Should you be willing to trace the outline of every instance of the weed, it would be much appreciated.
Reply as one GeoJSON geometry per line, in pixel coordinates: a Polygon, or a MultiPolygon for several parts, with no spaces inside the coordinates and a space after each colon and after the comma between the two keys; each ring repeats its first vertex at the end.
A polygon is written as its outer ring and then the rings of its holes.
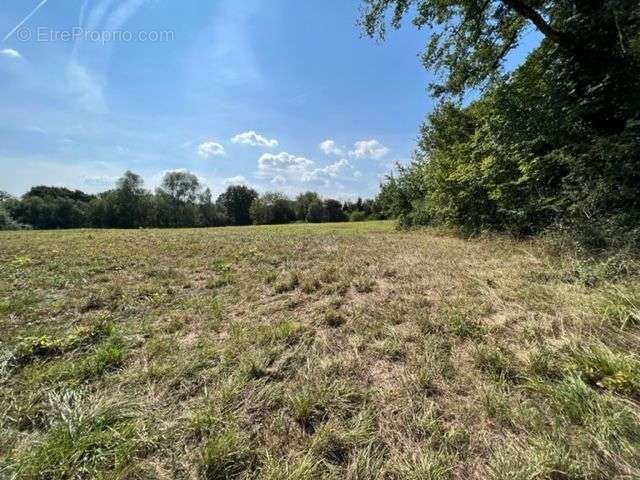
{"type": "Polygon", "coordinates": [[[277,281],[274,285],[274,292],[277,294],[288,292],[294,290],[299,284],[299,278],[296,272],[288,272],[277,281]]]}
{"type": "Polygon", "coordinates": [[[353,281],[353,285],[354,289],[359,293],[369,293],[373,291],[376,285],[376,280],[366,276],[362,276],[353,281]]]}
{"type": "Polygon", "coordinates": [[[219,432],[208,438],[203,448],[202,457],[201,472],[204,479],[211,480],[224,480],[236,478],[251,468],[255,461],[250,440],[248,436],[242,432],[236,429],[230,429],[219,432]]]}
{"type": "Polygon", "coordinates": [[[321,399],[317,396],[315,391],[307,388],[293,394],[287,398],[287,404],[293,418],[305,431],[314,432],[317,424],[324,419],[326,412],[326,406],[321,399]]]}
{"type": "Polygon", "coordinates": [[[514,354],[504,346],[493,346],[481,345],[476,349],[474,357],[477,367],[498,379],[503,379],[511,381],[517,380],[518,376],[518,363],[514,354]]]}
{"type": "Polygon", "coordinates": [[[127,406],[103,400],[92,401],[73,391],[66,391],[50,397],[50,408],[55,414],[51,427],[39,445],[16,465],[16,473],[21,478],[94,478],[108,472],[115,474],[122,472],[147,445],[141,434],[144,428],[135,418],[135,414],[127,406]]]}
{"type": "Polygon", "coordinates": [[[404,460],[400,465],[397,472],[400,478],[411,480],[444,480],[452,477],[452,458],[443,451],[438,451],[434,452],[428,451],[422,451],[417,453],[412,453],[410,457],[404,460]]]}
{"type": "Polygon", "coordinates": [[[319,279],[313,276],[311,276],[303,279],[301,283],[300,282],[300,287],[303,292],[307,294],[311,294],[320,289],[322,285],[319,279]]]}
{"type": "Polygon", "coordinates": [[[337,311],[333,310],[328,310],[324,315],[324,323],[332,328],[336,328],[342,326],[346,321],[344,316],[337,311]]]}

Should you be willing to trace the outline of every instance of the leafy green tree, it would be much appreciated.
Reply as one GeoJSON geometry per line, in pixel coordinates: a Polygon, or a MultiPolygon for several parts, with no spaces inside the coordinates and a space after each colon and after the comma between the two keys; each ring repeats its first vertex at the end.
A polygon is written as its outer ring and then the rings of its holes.
{"type": "Polygon", "coordinates": [[[117,214],[117,226],[123,228],[133,228],[145,225],[145,214],[143,200],[145,193],[142,177],[130,171],[126,171],[123,175],[116,183],[115,198],[117,214]]]}
{"type": "MultiPolygon", "coordinates": [[[[636,0],[607,1],[599,0],[363,0],[364,6],[361,24],[366,35],[384,37],[388,23],[399,29],[404,17],[411,12],[415,12],[412,22],[415,26],[429,32],[431,39],[422,57],[426,67],[442,73],[442,82],[433,85],[434,94],[462,94],[469,88],[494,82],[501,77],[497,74],[509,52],[514,49],[527,29],[533,26],[544,36],[545,40],[570,58],[571,62],[592,73],[590,83],[604,80],[607,72],[629,64],[630,52],[636,39],[640,8],[636,0]],[[390,23],[386,20],[391,10],[390,23]]],[[[592,83],[591,88],[599,83],[592,83]]]]}
{"type": "Polygon", "coordinates": [[[440,70],[443,80],[433,90],[451,100],[442,102],[422,127],[414,162],[383,183],[377,203],[407,226],[432,222],[458,226],[472,232],[487,229],[505,230],[519,235],[536,233],[562,224],[564,231],[573,231],[582,244],[601,247],[623,238],[633,242],[640,224],[640,160],[638,156],[640,132],[640,3],[629,1],[509,1],[367,0],[363,23],[368,34],[384,34],[386,12],[393,7],[392,25],[398,27],[402,18],[416,6],[415,25],[434,28],[433,39],[424,57],[426,66],[440,70]],[[518,69],[506,76],[495,74],[528,25],[533,25],[543,34],[544,40],[518,69]],[[480,99],[463,108],[453,97],[475,86],[486,87],[480,99]]]}
{"type": "Polygon", "coordinates": [[[15,203],[15,199],[8,193],[4,191],[0,191],[0,230],[12,230],[18,228],[19,226],[12,218],[7,207],[10,203],[15,203]]]}
{"type": "Polygon", "coordinates": [[[364,221],[368,218],[365,212],[360,210],[355,210],[350,213],[349,217],[349,221],[354,222],[359,222],[364,221]]]}
{"type": "Polygon", "coordinates": [[[312,203],[321,201],[319,194],[311,191],[307,191],[298,195],[295,200],[295,211],[297,220],[302,221],[307,220],[307,216],[309,209],[309,207],[312,203]]]}
{"type": "Polygon", "coordinates": [[[310,223],[321,223],[324,219],[324,209],[322,201],[318,199],[319,200],[315,200],[309,204],[307,209],[307,213],[305,217],[305,220],[310,223]]]}
{"type": "Polygon", "coordinates": [[[162,179],[161,190],[177,203],[193,203],[197,200],[198,193],[201,187],[197,176],[192,173],[184,171],[172,171],[166,173],[162,179]]]}
{"type": "Polygon", "coordinates": [[[216,202],[223,210],[232,225],[251,225],[251,220],[250,209],[253,202],[258,197],[258,193],[254,190],[248,187],[241,185],[234,185],[228,187],[226,191],[219,196],[216,202]]]}
{"type": "Polygon", "coordinates": [[[190,227],[197,226],[199,221],[199,210],[196,204],[201,187],[198,179],[196,175],[192,173],[184,171],[173,171],[165,173],[160,186],[156,193],[156,209],[157,221],[161,226],[172,227],[190,227]]]}
{"type": "Polygon", "coordinates": [[[347,221],[348,217],[342,209],[342,205],[339,201],[332,199],[326,199],[323,203],[323,220],[327,222],[340,222],[347,221]]]}
{"type": "Polygon", "coordinates": [[[93,195],[87,194],[79,190],[72,191],[72,190],[62,187],[38,186],[34,186],[22,197],[25,198],[37,197],[42,198],[67,198],[75,201],[86,202],[84,203],[91,201],[94,197],[93,195]]]}
{"type": "Polygon", "coordinates": [[[211,227],[215,227],[227,225],[229,221],[224,211],[220,205],[218,205],[212,201],[212,196],[210,188],[206,188],[199,196],[200,217],[202,226],[211,227]]]}
{"type": "Polygon", "coordinates": [[[251,218],[254,224],[283,224],[291,222],[297,218],[293,206],[293,202],[287,198],[284,194],[277,192],[268,192],[254,200],[251,206],[250,211],[251,218]]]}
{"type": "Polygon", "coordinates": [[[8,201],[6,205],[10,214],[17,222],[40,229],[77,228],[89,226],[89,203],[81,199],[90,199],[94,197],[78,191],[73,192],[67,189],[55,187],[34,187],[19,201],[8,201]]]}

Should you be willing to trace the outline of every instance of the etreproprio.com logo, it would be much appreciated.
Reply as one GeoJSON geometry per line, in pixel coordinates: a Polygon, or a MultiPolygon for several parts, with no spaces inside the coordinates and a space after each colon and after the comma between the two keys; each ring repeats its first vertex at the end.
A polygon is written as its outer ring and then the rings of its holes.
{"type": "Polygon", "coordinates": [[[170,42],[175,40],[175,32],[170,30],[91,30],[80,27],[74,27],[70,29],[58,29],[41,26],[34,28],[24,26],[17,29],[14,34],[16,39],[21,42],[28,42],[33,41],[45,43],[48,42],[73,42],[80,41],[103,44],[118,42],[126,43],[137,42],[170,42]]]}

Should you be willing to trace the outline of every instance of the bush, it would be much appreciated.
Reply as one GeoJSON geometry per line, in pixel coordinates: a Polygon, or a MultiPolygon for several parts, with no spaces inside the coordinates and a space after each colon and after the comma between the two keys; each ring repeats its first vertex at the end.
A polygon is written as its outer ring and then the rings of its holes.
{"type": "Polygon", "coordinates": [[[338,201],[333,199],[326,199],[323,203],[323,220],[327,222],[340,222],[347,221],[348,219],[342,208],[342,204],[338,201]]]}
{"type": "Polygon", "coordinates": [[[250,211],[251,219],[254,224],[283,224],[291,222],[296,219],[296,214],[293,207],[293,202],[288,199],[285,195],[275,192],[269,192],[254,200],[251,206],[250,211]]]}
{"type": "Polygon", "coordinates": [[[359,222],[367,220],[367,216],[365,212],[361,211],[355,211],[350,214],[349,221],[354,222],[359,222]]]}
{"type": "Polygon", "coordinates": [[[16,222],[13,219],[4,207],[0,206],[0,230],[16,230],[22,227],[16,222]]]}
{"type": "Polygon", "coordinates": [[[321,201],[317,200],[309,204],[306,216],[306,221],[310,223],[319,223],[323,221],[323,215],[324,211],[321,201]]]}

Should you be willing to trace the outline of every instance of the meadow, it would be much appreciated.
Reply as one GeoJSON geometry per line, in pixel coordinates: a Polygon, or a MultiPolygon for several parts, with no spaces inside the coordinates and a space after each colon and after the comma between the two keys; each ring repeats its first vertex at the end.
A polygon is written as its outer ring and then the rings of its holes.
{"type": "Polygon", "coordinates": [[[161,230],[0,231],[0,478],[41,479],[118,478],[203,479],[625,479],[640,478],[640,278],[634,261],[588,261],[548,240],[517,241],[496,235],[465,239],[437,229],[397,232],[391,222],[161,230]]]}

